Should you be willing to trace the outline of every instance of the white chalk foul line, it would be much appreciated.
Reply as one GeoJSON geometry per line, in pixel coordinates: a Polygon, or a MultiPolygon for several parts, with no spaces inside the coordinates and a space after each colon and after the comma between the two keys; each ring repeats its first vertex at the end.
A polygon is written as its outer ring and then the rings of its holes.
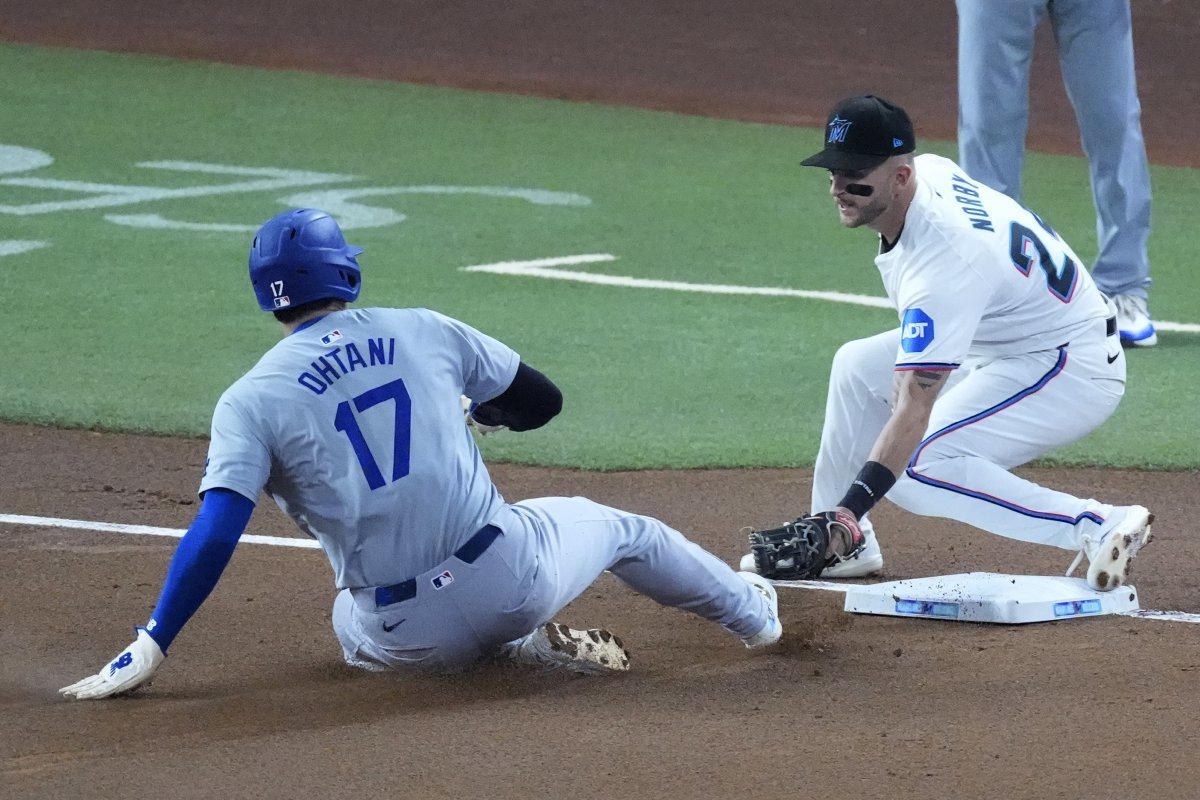
{"type": "Polygon", "coordinates": [[[1196,614],[1178,611],[1139,610],[1126,612],[1121,615],[1145,619],[1172,621],[1190,623],[1200,623],[1200,614],[1196,614]]]}
{"type": "MultiPolygon", "coordinates": [[[[509,261],[463,267],[459,271],[561,280],[598,285],[726,295],[743,295],[803,298],[893,310],[891,302],[885,298],[838,292],[780,288],[691,283],[557,269],[553,267],[614,261],[618,258],[610,254],[583,254],[579,255],[519,261],[509,261]]],[[[1184,323],[1154,320],[1153,324],[1161,331],[1200,333],[1200,324],[1184,323]]]]}
{"type": "MultiPolygon", "coordinates": [[[[1146,619],[1200,624],[1200,614],[1176,611],[1137,610],[1115,614],[1113,616],[1125,616],[1146,619]]],[[[797,580],[795,581],[772,581],[773,585],[780,587],[808,589],[847,593],[851,585],[809,580],[797,580]]]]}
{"type": "MultiPolygon", "coordinates": [[[[138,525],[110,523],[32,516],[0,514],[0,523],[85,530],[125,534],[133,534],[181,538],[187,530],[138,525]]],[[[245,534],[238,541],[257,544],[314,549],[321,549],[317,540],[296,538],[245,534]]]]}

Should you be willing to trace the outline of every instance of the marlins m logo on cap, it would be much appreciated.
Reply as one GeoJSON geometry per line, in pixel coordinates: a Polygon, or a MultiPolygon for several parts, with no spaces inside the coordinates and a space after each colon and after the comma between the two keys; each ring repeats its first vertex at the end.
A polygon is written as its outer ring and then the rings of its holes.
{"type": "Polygon", "coordinates": [[[844,143],[848,132],[852,124],[851,120],[841,118],[835,115],[828,124],[829,132],[827,141],[830,143],[844,143]]]}
{"type": "Polygon", "coordinates": [[[911,120],[902,108],[874,95],[864,95],[844,99],[833,108],[827,118],[827,138],[822,151],[802,161],[801,165],[834,170],[867,172],[894,156],[910,153],[915,151],[915,137],[911,120]]]}

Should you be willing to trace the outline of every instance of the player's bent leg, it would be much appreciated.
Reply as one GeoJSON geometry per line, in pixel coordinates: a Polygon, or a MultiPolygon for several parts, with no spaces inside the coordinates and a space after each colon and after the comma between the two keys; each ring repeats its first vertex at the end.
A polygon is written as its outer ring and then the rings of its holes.
{"type": "MultiPolygon", "coordinates": [[[[1128,516],[1127,509],[1049,489],[1007,471],[1054,448],[1082,438],[1103,423],[1116,408],[1123,393],[1122,370],[1107,363],[1105,337],[1097,336],[1062,350],[996,361],[975,371],[936,403],[928,435],[918,448],[906,472],[889,493],[888,498],[913,513],[954,519],[1002,536],[1072,550],[1084,550],[1089,557],[1100,552],[1094,545],[1109,540],[1109,533],[1128,516]]],[[[1128,564],[1127,550],[1134,554],[1148,538],[1141,530],[1145,525],[1135,524],[1117,536],[1131,536],[1115,557],[1103,560],[1093,572],[1124,573],[1128,564]]]]}
{"type": "Polygon", "coordinates": [[[909,512],[920,515],[952,519],[1001,536],[1071,550],[1079,550],[1083,535],[1099,535],[1114,507],[1092,499],[1083,499],[1045,487],[1020,477],[982,457],[974,456],[958,456],[938,459],[906,473],[889,492],[888,498],[909,512]]]}
{"type": "Polygon", "coordinates": [[[456,555],[425,572],[394,585],[340,592],[334,606],[333,622],[347,663],[357,666],[458,672],[494,655],[501,644],[523,637],[545,621],[543,605],[535,598],[540,570],[535,548],[525,540],[529,537],[519,528],[509,531],[499,529],[485,550],[465,561],[456,555]]]}
{"type": "Polygon", "coordinates": [[[341,589],[335,597],[332,614],[332,625],[343,652],[343,658],[347,665],[370,671],[386,671],[389,667],[366,654],[364,650],[371,649],[371,644],[354,617],[354,601],[348,589],[341,589]]]}
{"type": "Polygon", "coordinates": [[[740,577],[727,564],[660,521],[578,498],[542,498],[524,501],[513,506],[538,530],[539,560],[546,574],[544,603],[547,620],[586,589],[606,569],[634,589],[664,605],[685,609],[717,623],[744,640],[754,637],[770,625],[774,613],[762,592],[740,577]]]}

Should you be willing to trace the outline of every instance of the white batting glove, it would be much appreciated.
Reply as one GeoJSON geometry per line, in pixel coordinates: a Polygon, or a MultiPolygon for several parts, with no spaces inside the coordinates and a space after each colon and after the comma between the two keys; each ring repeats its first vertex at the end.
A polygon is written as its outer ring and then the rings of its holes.
{"type": "Polygon", "coordinates": [[[474,419],[471,414],[473,403],[471,399],[463,395],[461,401],[466,423],[468,427],[476,431],[482,436],[502,430],[506,430],[506,426],[498,425],[489,425],[483,424],[474,419]]]}
{"type": "Polygon", "coordinates": [[[59,690],[62,696],[81,700],[102,698],[131,692],[149,680],[166,657],[160,647],[144,628],[137,627],[137,639],[97,674],[86,678],[59,690]]]}

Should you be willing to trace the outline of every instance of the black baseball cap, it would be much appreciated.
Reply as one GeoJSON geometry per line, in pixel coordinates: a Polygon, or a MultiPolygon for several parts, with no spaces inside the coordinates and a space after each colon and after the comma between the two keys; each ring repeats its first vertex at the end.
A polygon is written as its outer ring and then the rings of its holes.
{"type": "Polygon", "coordinates": [[[915,148],[915,137],[911,120],[902,108],[874,95],[864,95],[841,100],[831,112],[827,123],[825,148],[820,152],[802,161],[802,165],[828,169],[861,171],[873,169],[891,156],[913,152],[915,148]]]}

